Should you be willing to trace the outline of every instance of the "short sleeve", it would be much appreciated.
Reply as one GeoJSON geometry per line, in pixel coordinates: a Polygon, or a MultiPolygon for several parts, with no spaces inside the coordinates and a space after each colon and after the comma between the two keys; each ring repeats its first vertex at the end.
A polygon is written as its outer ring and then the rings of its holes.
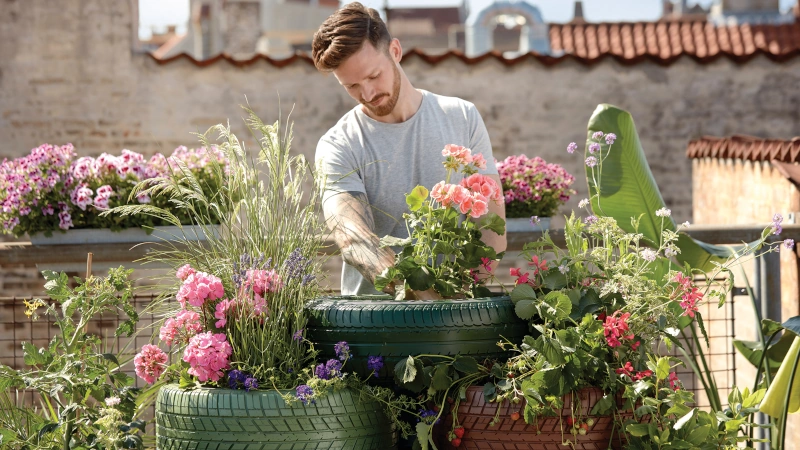
{"type": "Polygon", "coordinates": [[[489,136],[483,120],[476,107],[470,103],[468,109],[468,116],[470,131],[470,143],[469,147],[473,154],[481,153],[486,161],[486,169],[480,170],[481,174],[496,174],[498,173],[489,136]]]}
{"type": "Polygon", "coordinates": [[[325,181],[321,188],[321,194],[323,203],[336,194],[347,192],[356,192],[367,193],[355,156],[348,146],[337,145],[324,137],[318,143],[315,156],[316,167],[325,176],[325,181]]]}

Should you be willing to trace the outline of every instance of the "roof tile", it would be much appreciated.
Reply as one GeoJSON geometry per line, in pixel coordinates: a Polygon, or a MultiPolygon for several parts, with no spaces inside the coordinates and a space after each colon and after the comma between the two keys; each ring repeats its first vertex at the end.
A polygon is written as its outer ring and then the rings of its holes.
{"type": "Polygon", "coordinates": [[[776,161],[786,163],[800,163],[800,137],[795,137],[790,140],[774,139],[767,139],[750,136],[736,135],[729,137],[715,137],[707,136],[690,141],[686,153],[687,157],[691,159],[705,158],[728,159],[736,159],[754,161],[776,161]]]}

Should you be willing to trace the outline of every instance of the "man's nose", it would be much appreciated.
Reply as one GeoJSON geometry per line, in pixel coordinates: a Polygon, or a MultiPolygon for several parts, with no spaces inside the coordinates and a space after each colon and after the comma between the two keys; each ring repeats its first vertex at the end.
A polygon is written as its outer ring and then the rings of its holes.
{"type": "Polygon", "coordinates": [[[375,98],[376,91],[373,86],[369,84],[365,84],[362,89],[362,98],[363,98],[365,102],[370,102],[375,100],[374,96],[375,98]]]}

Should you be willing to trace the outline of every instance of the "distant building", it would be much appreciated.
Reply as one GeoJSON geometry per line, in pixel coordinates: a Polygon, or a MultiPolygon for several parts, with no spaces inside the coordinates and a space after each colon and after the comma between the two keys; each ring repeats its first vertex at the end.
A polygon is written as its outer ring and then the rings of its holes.
{"type": "Polygon", "coordinates": [[[308,51],[314,33],[322,22],[338,8],[339,0],[190,0],[190,19],[187,33],[180,38],[167,43],[153,54],[161,60],[184,52],[199,60],[207,59],[222,53],[239,59],[248,58],[258,53],[279,59],[289,57],[299,50],[308,51]]]}

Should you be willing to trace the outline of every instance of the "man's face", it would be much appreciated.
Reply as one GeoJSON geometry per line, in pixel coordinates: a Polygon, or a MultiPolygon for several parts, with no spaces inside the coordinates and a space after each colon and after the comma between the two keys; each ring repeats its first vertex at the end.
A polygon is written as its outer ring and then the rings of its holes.
{"type": "Polygon", "coordinates": [[[392,48],[397,43],[393,42],[388,49],[389,55],[385,49],[377,49],[367,41],[358,52],[347,59],[333,72],[340,84],[344,86],[350,96],[358,101],[374,115],[379,117],[388,115],[393,111],[399,98],[401,82],[400,72],[395,63],[395,59],[391,55],[395,53],[399,53],[399,49],[392,48]]]}

